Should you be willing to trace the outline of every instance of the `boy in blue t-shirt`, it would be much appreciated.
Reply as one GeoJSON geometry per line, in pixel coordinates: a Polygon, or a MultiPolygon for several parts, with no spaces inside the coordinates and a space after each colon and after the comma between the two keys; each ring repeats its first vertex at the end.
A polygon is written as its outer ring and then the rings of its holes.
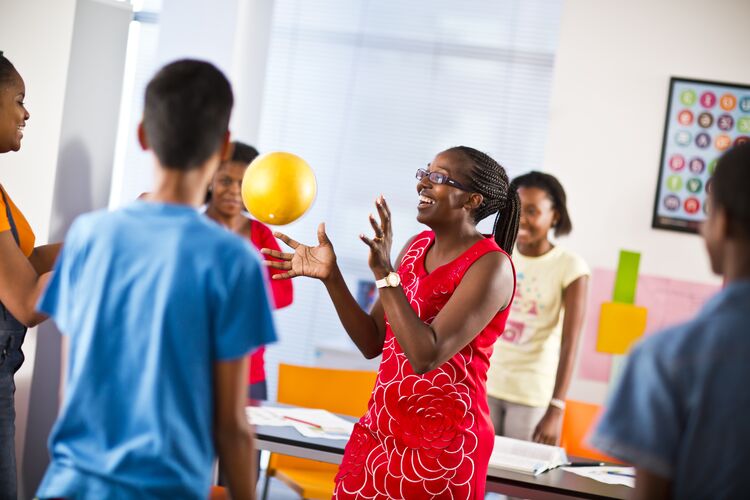
{"type": "Polygon", "coordinates": [[[609,402],[607,410],[591,441],[595,447],[636,467],[635,498],[679,498],[733,499],[747,498],[750,487],[750,476],[746,471],[750,455],[750,393],[746,385],[750,379],[750,329],[747,322],[750,309],[750,144],[744,144],[729,151],[719,159],[709,190],[709,212],[702,231],[714,273],[723,275],[726,286],[710,300],[693,320],[665,331],[642,342],[633,350],[620,381],[609,402]]]}
{"type": "Polygon", "coordinates": [[[65,397],[50,439],[51,462],[37,494],[41,498],[206,498],[209,492],[214,456],[217,451],[233,498],[254,498],[252,435],[244,411],[246,391],[247,355],[251,349],[276,339],[260,258],[249,243],[207,220],[197,211],[213,173],[229,151],[228,123],[234,98],[228,81],[218,69],[205,62],[185,60],[166,65],[151,81],[146,89],[144,115],[137,134],[143,147],[152,151],[157,172],[156,185],[148,199],[112,212],[99,211],[79,217],[69,231],[54,274],[38,308],[53,317],[69,344],[65,397]]]}

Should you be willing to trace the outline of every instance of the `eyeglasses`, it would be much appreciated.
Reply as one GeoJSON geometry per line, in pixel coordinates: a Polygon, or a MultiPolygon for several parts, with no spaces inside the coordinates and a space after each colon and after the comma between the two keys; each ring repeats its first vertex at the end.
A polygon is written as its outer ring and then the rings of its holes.
{"type": "Polygon", "coordinates": [[[431,172],[423,168],[419,168],[416,172],[416,179],[421,180],[426,177],[433,183],[438,184],[447,184],[462,190],[467,191],[472,191],[460,183],[451,178],[444,174],[436,171],[431,172]]]}

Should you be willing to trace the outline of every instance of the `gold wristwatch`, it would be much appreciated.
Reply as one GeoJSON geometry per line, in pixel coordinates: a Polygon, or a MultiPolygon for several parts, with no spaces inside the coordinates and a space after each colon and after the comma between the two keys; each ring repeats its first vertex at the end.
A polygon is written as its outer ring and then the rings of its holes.
{"type": "Polygon", "coordinates": [[[392,271],[387,275],[383,278],[375,282],[377,288],[392,287],[396,287],[400,286],[401,282],[400,275],[396,272],[392,271]]]}

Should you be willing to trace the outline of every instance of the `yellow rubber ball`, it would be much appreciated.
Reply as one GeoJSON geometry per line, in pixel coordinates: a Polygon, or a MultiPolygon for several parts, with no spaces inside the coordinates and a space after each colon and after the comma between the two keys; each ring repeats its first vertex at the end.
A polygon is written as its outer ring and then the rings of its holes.
{"type": "Polygon", "coordinates": [[[259,156],[250,164],[244,175],[242,185],[242,196],[245,207],[260,222],[273,225],[283,225],[291,223],[303,215],[311,206],[316,196],[317,186],[315,175],[310,166],[299,156],[286,152],[271,152],[259,156]]]}

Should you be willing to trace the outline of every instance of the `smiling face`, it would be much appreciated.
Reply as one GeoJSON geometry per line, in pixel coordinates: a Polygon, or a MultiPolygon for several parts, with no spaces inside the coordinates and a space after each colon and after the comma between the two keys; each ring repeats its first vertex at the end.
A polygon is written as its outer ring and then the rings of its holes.
{"type": "MultiPolygon", "coordinates": [[[[453,220],[458,220],[469,215],[467,206],[472,196],[477,197],[476,193],[472,194],[450,185],[434,183],[426,176],[417,183],[417,191],[419,195],[417,221],[432,227],[436,224],[448,223],[453,220]]],[[[468,185],[468,162],[460,153],[447,151],[437,155],[427,168],[431,172],[439,172],[464,185],[468,185]]]]}
{"type": "Polygon", "coordinates": [[[228,217],[238,216],[242,210],[241,186],[244,175],[248,165],[242,162],[229,161],[222,163],[211,181],[212,195],[209,205],[223,216],[228,217]]]}
{"type": "Polygon", "coordinates": [[[553,203],[549,195],[545,190],[535,187],[519,187],[517,191],[521,202],[521,211],[518,235],[516,240],[518,245],[523,246],[534,246],[547,239],[548,232],[556,222],[557,216],[557,212],[553,207],[553,203]]]}
{"type": "Polygon", "coordinates": [[[21,146],[21,142],[25,125],[30,116],[24,105],[25,91],[24,81],[16,71],[10,79],[0,87],[0,153],[4,153],[10,151],[18,151],[21,146]]]}

